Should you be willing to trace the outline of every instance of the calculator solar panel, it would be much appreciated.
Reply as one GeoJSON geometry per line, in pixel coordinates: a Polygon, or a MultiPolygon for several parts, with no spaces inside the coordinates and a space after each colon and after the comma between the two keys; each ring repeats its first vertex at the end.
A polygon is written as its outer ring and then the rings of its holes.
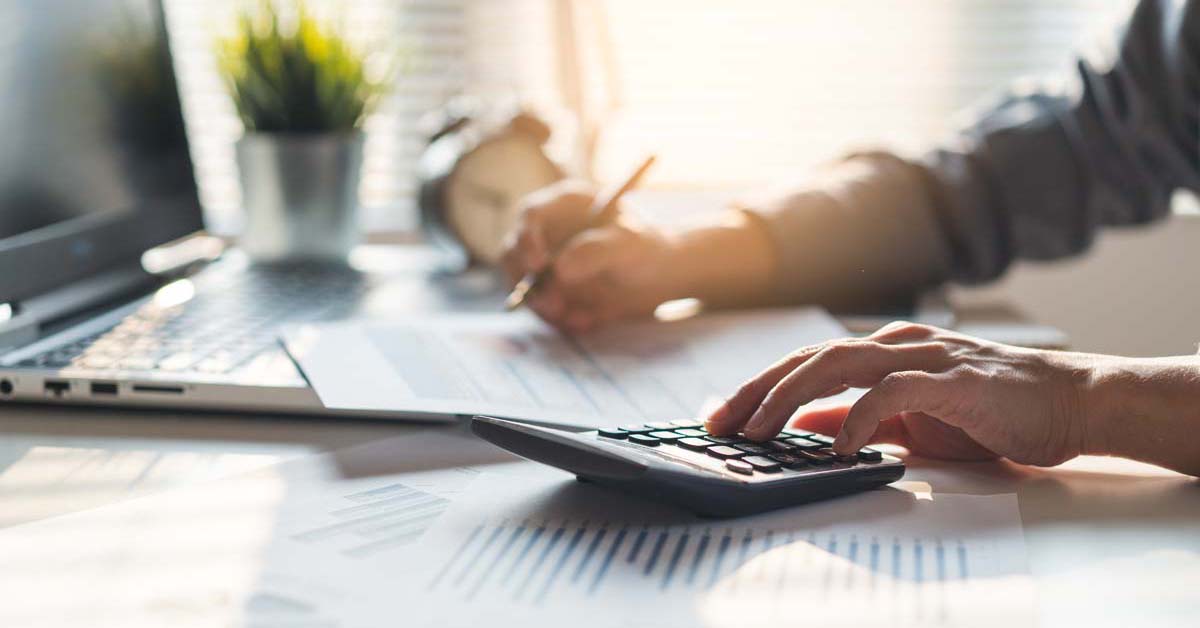
{"type": "Polygon", "coordinates": [[[881,486],[901,478],[905,467],[899,459],[867,447],[850,456],[840,456],[831,451],[831,437],[789,428],[770,441],[756,442],[740,436],[720,437],[707,434],[699,421],[685,420],[630,425],[585,432],[569,432],[491,417],[475,417],[471,429],[484,439],[524,457],[572,472],[583,479],[654,499],[668,501],[707,516],[738,516],[824,499],[881,486]]]}

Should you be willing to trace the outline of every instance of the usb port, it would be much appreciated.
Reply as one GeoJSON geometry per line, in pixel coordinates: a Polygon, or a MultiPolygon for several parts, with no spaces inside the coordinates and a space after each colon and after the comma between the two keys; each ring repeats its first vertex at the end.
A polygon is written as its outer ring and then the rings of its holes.
{"type": "Polygon", "coordinates": [[[132,391],[136,393],[169,394],[181,395],[185,392],[182,386],[155,385],[141,384],[133,384],[132,391]]]}
{"type": "Polygon", "coordinates": [[[90,391],[93,396],[114,396],[118,394],[118,384],[113,382],[92,382],[90,385],[90,391]]]}
{"type": "Polygon", "coordinates": [[[62,380],[44,380],[44,392],[48,395],[56,397],[61,397],[67,394],[70,390],[70,382],[62,380]]]}

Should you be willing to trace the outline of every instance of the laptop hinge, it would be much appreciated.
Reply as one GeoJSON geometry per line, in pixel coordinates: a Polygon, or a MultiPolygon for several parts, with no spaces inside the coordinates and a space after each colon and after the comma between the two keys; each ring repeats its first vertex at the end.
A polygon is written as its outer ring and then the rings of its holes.
{"type": "Polygon", "coordinates": [[[30,343],[55,324],[103,306],[113,304],[122,298],[145,293],[153,289],[161,280],[143,270],[140,264],[135,264],[114,268],[48,293],[13,304],[8,304],[9,318],[0,322],[0,353],[30,343]]]}

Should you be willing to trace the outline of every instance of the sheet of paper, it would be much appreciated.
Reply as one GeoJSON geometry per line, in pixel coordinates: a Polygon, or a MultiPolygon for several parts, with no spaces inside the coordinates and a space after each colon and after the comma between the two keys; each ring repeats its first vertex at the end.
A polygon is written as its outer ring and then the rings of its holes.
{"type": "MultiPolygon", "coordinates": [[[[916,494],[891,488],[754,517],[731,520],[704,520],[560,476],[539,481],[489,477],[476,482],[425,537],[414,560],[430,567],[387,582],[389,591],[423,591],[423,604],[405,609],[410,625],[480,626],[519,620],[530,626],[655,626],[854,625],[1024,626],[1033,621],[1033,597],[1015,495],[976,496],[916,494]]],[[[354,623],[367,625],[390,612],[379,605],[362,607],[354,623]]]]}
{"type": "Polygon", "coordinates": [[[0,553],[6,564],[0,575],[5,604],[0,605],[0,625],[29,627],[72,626],[256,626],[344,626],[341,609],[363,603],[360,582],[409,567],[408,551],[458,494],[479,476],[478,468],[515,461],[512,456],[463,432],[433,429],[330,453],[303,457],[234,477],[1,530],[0,553]]]}
{"type": "Polygon", "coordinates": [[[122,437],[6,434],[0,447],[0,528],[7,527],[148,495],[165,490],[238,474],[279,462],[284,457],[307,454],[301,446],[244,447],[242,451],[228,451],[228,444],[165,439],[141,440],[122,437]]]}
{"type": "Polygon", "coordinates": [[[791,350],[847,334],[844,328],[822,310],[804,308],[734,313],[717,313],[674,322],[649,321],[612,327],[580,338],[564,337],[528,313],[447,315],[434,318],[305,326],[284,333],[285,344],[326,407],[345,410],[395,412],[426,416],[486,414],[570,425],[593,426],[692,417],[736,389],[738,385],[791,350]]]}

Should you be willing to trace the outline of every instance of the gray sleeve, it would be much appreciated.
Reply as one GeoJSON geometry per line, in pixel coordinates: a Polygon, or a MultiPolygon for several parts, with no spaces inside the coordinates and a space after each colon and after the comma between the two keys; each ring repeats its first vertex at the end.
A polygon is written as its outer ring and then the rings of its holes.
{"type": "Polygon", "coordinates": [[[1180,187],[1200,192],[1200,1],[1142,0],[1137,6],[1111,67],[1101,68],[1079,61],[1077,89],[1065,94],[1036,93],[1007,95],[950,143],[917,160],[876,153],[849,157],[832,183],[754,207],[774,240],[780,263],[779,288],[787,297],[839,306],[873,302],[910,294],[947,279],[973,283],[999,277],[1015,259],[1054,259],[1085,251],[1100,227],[1141,224],[1168,215],[1172,193],[1180,187]],[[825,273],[824,278],[804,278],[810,267],[825,273]],[[837,260],[815,259],[809,248],[823,256],[841,256],[837,260]]]}

